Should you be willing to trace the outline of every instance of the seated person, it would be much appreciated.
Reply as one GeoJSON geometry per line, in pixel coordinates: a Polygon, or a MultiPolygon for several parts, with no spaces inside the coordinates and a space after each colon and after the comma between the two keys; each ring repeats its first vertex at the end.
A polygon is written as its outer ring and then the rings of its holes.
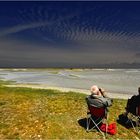
{"type": "Polygon", "coordinates": [[[136,115],[136,106],[137,108],[140,104],[140,88],[139,86],[138,91],[139,94],[137,95],[132,96],[130,99],[128,99],[127,105],[125,109],[126,109],[126,112],[122,115],[127,116],[129,112],[133,114],[134,115],[136,115]]]}
{"type": "Polygon", "coordinates": [[[91,105],[93,104],[94,105],[98,107],[108,107],[112,105],[112,99],[108,98],[105,94],[103,89],[99,88],[97,87],[99,86],[93,85],[91,88],[91,95],[87,96],[86,99],[87,103],[91,105]]]}

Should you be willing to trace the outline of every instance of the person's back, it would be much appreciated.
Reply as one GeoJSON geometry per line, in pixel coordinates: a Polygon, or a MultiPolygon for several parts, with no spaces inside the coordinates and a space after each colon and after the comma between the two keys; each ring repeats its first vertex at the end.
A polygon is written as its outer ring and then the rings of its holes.
{"type": "Polygon", "coordinates": [[[94,105],[98,107],[108,107],[112,105],[112,100],[110,98],[106,98],[101,96],[95,97],[90,95],[86,97],[87,103],[91,105],[94,105]]]}
{"type": "MultiPolygon", "coordinates": [[[[139,95],[135,96],[135,102],[136,108],[139,104],[140,106],[140,92],[139,95]]],[[[139,88],[139,90],[140,90],[140,89],[139,88]]]]}
{"type": "Polygon", "coordinates": [[[130,99],[129,98],[127,104],[126,109],[127,113],[126,111],[127,115],[129,111],[131,113],[135,114],[136,113],[135,110],[136,112],[136,107],[138,107],[140,105],[140,87],[138,88],[138,92],[139,94],[137,95],[132,96],[130,99]]]}

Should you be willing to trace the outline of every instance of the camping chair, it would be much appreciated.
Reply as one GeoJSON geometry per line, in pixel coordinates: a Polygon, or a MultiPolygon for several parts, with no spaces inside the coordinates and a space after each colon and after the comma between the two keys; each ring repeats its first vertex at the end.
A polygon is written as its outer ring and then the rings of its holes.
{"type": "Polygon", "coordinates": [[[130,122],[132,126],[135,131],[135,132],[140,133],[140,105],[136,107],[136,114],[129,112],[128,115],[128,119],[127,123],[130,122]]]}
{"type": "Polygon", "coordinates": [[[103,119],[105,123],[106,121],[106,125],[105,134],[107,133],[107,126],[108,128],[107,121],[107,108],[104,107],[100,108],[94,105],[89,105],[88,103],[88,109],[89,111],[87,113],[87,130],[86,128],[87,132],[92,131],[95,127],[98,131],[99,130],[100,133],[104,136],[105,136],[103,132],[101,130],[99,126],[103,121],[103,119]]]}

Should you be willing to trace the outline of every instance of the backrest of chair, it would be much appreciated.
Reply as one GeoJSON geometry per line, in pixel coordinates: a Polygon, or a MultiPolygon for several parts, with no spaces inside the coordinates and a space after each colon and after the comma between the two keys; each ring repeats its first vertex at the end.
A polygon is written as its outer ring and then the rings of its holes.
{"type": "Polygon", "coordinates": [[[139,116],[140,116],[140,104],[136,109],[136,115],[139,116]]]}
{"type": "Polygon", "coordinates": [[[90,112],[92,116],[99,117],[104,117],[106,113],[105,111],[106,111],[104,107],[100,108],[98,108],[94,106],[89,105],[88,107],[90,112]]]}

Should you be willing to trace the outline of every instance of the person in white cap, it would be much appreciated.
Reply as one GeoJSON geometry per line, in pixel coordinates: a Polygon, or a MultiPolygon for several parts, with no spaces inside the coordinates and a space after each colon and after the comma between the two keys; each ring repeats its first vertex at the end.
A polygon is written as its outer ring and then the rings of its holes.
{"type": "Polygon", "coordinates": [[[99,88],[98,87],[97,85],[93,85],[90,90],[91,94],[92,95],[88,95],[86,98],[88,104],[92,104],[98,107],[108,107],[112,105],[112,102],[113,100],[106,96],[103,89],[99,88]]]}

